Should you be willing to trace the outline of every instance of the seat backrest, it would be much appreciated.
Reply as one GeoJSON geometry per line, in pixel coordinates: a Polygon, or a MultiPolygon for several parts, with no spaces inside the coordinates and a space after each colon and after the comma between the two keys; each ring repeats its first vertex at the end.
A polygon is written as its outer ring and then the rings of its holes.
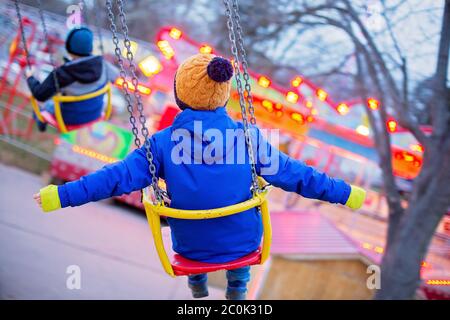
{"type": "Polygon", "coordinates": [[[103,111],[105,94],[109,89],[109,84],[103,85],[92,92],[79,96],[58,96],[53,99],[60,103],[62,117],[63,117],[65,124],[70,125],[77,125],[93,121],[101,117],[103,111]]]}

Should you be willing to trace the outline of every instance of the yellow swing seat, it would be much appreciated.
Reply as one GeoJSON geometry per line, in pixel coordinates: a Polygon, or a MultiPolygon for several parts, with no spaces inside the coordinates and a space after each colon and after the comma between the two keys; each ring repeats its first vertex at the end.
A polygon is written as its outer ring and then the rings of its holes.
{"type": "MultiPolygon", "coordinates": [[[[230,270],[249,265],[259,264],[263,264],[269,256],[271,243],[272,233],[267,197],[269,189],[265,187],[261,193],[255,193],[252,198],[243,202],[221,208],[202,210],[185,210],[172,208],[165,206],[164,202],[153,203],[149,194],[154,190],[150,187],[143,191],[143,202],[145,209],[147,218],[153,237],[156,250],[165,271],[172,277],[186,275],[198,274],[222,270],[230,270]],[[243,212],[246,210],[260,206],[263,226],[263,239],[262,246],[252,253],[246,256],[236,260],[224,263],[208,263],[190,260],[185,258],[178,254],[174,255],[171,262],[165,249],[162,236],[160,218],[161,216],[182,219],[198,220],[203,219],[211,219],[223,217],[243,212]]],[[[258,178],[262,184],[262,178],[258,178]]]]}
{"type": "Polygon", "coordinates": [[[38,102],[32,95],[30,99],[34,113],[35,113],[40,122],[46,123],[58,129],[62,133],[66,133],[92,124],[99,121],[107,120],[111,117],[112,109],[112,99],[111,84],[108,82],[105,86],[94,92],[78,96],[63,96],[60,92],[52,98],[54,105],[54,115],[46,111],[41,111],[38,102]],[[61,103],[68,103],[85,101],[94,98],[98,97],[105,94],[107,95],[107,102],[105,110],[99,118],[83,124],[71,125],[66,125],[63,118],[61,108],[61,103]]]}

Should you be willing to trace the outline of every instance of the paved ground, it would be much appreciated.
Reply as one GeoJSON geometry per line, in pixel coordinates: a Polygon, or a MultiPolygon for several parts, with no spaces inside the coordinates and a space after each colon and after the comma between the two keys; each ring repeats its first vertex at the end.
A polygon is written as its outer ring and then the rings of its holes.
{"type": "MultiPolygon", "coordinates": [[[[0,164],[0,299],[190,299],[190,294],[185,277],[173,279],[163,273],[156,255],[144,215],[105,203],[92,203],[79,208],[69,208],[49,214],[43,214],[33,201],[32,194],[41,187],[40,178],[12,167],[8,167],[0,164]],[[79,265],[81,272],[81,290],[68,290],[65,284],[69,276],[66,271],[70,265],[79,265]]],[[[223,299],[223,291],[212,288],[210,292],[210,298],[223,299]]]]}

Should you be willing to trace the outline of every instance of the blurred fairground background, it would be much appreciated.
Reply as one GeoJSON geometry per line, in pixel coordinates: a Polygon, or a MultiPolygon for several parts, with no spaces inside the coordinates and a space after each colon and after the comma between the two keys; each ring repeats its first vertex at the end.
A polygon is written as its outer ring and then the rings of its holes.
{"type": "MultiPolygon", "coordinates": [[[[449,82],[450,2],[442,0],[338,0],[334,1],[280,0],[239,0],[239,7],[257,124],[262,128],[280,129],[280,149],[328,174],[365,188],[368,194],[362,209],[357,211],[304,198],[275,189],[269,196],[274,240],[269,263],[253,268],[248,299],[450,299],[450,105],[449,82]]],[[[0,299],[189,299],[186,277],[171,278],[162,271],[152,240],[138,192],[122,197],[43,215],[31,197],[43,185],[76,179],[105,165],[122,159],[134,148],[125,99],[121,91],[123,78],[116,80],[112,90],[112,116],[110,121],[99,122],[65,133],[50,126],[46,133],[39,133],[33,121],[29,90],[23,77],[27,63],[14,1],[0,0],[0,299]],[[81,289],[68,288],[66,281],[74,267],[81,269],[81,289]]],[[[112,1],[116,19],[119,44],[123,49],[123,36],[117,2],[124,5],[139,86],[129,83],[130,91],[140,91],[150,133],[169,126],[178,112],[173,95],[173,78],[180,61],[198,51],[231,57],[224,4],[220,1],[196,0],[165,1],[153,0],[112,1]]],[[[64,38],[73,23],[88,25],[95,33],[95,52],[117,64],[105,1],[21,0],[20,6],[29,59],[42,80],[53,69],[52,63],[61,64],[65,53],[64,38]],[[48,38],[44,36],[38,2],[45,17],[48,38]]],[[[224,279],[222,271],[211,276],[210,298],[223,299],[224,279]]],[[[239,119],[239,102],[234,82],[227,109],[232,117],[239,119]]],[[[164,236],[169,240],[168,228],[163,228],[164,236]]],[[[125,54],[122,63],[129,65],[125,54]]]]}

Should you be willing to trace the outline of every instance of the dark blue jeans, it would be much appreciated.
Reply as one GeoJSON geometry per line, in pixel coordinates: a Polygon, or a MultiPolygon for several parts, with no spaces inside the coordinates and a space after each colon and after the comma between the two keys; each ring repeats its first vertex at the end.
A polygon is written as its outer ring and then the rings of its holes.
{"type": "MultiPolygon", "coordinates": [[[[228,282],[227,288],[227,292],[233,291],[237,291],[245,293],[247,289],[247,284],[250,279],[250,266],[244,267],[232,270],[227,270],[226,275],[228,282]]],[[[199,274],[197,275],[193,275],[188,277],[189,283],[193,285],[198,284],[203,284],[207,282],[207,274],[199,274]]]]}

